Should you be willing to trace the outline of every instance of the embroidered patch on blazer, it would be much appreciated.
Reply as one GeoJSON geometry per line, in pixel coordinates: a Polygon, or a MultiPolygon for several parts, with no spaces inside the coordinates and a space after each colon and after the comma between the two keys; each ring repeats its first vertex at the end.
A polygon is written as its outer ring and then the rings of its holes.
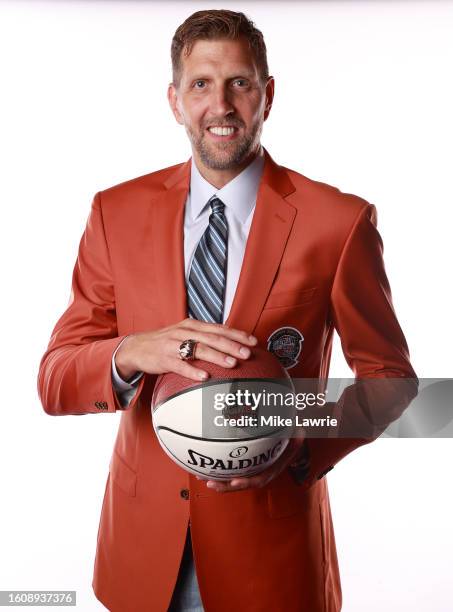
{"type": "Polygon", "coordinates": [[[282,327],[275,330],[270,336],[269,335],[267,349],[277,357],[284,368],[289,369],[295,366],[298,362],[297,358],[301,351],[304,338],[300,331],[292,327],[282,327]]]}

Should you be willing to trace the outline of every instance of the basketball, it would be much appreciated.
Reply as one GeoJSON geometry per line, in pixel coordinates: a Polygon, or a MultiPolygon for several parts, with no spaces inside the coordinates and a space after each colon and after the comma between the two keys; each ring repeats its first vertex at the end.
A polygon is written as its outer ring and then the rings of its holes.
{"type": "Polygon", "coordinates": [[[200,383],[173,373],[167,373],[159,376],[154,389],[151,409],[153,426],[159,442],[166,454],[182,468],[195,475],[211,480],[227,480],[237,477],[252,476],[272,465],[284,452],[293,431],[294,403],[287,399],[295,394],[291,379],[276,357],[268,351],[255,346],[249,359],[238,362],[234,368],[226,368],[201,360],[190,362],[210,373],[210,378],[200,383]]]}

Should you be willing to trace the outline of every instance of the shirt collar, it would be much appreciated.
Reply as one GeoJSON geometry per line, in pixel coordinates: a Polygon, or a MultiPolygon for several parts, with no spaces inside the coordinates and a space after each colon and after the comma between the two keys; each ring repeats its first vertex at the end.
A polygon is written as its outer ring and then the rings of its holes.
{"type": "Polygon", "coordinates": [[[190,185],[189,214],[194,221],[203,210],[212,196],[215,195],[224,203],[226,207],[230,208],[241,223],[245,223],[251,212],[256,202],[258,188],[264,165],[264,152],[261,146],[260,151],[253,161],[238,175],[223,187],[219,189],[209,183],[200,173],[192,157],[190,185]]]}

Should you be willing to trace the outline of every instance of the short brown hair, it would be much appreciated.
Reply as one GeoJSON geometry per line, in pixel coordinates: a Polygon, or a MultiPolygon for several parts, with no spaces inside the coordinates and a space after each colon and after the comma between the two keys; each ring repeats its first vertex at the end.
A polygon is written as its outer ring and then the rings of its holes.
{"type": "Polygon", "coordinates": [[[180,78],[182,65],[181,58],[183,52],[188,57],[195,42],[200,39],[211,40],[226,38],[235,39],[242,37],[246,38],[253,55],[263,83],[267,80],[269,74],[266,50],[263,34],[245,14],[228,10],[217,10],[213,9],[197,11],[187,18],[177,29],[172,40],[171,49],[171,54],[173,78],[173,83],[177,84],[180,78]]]}

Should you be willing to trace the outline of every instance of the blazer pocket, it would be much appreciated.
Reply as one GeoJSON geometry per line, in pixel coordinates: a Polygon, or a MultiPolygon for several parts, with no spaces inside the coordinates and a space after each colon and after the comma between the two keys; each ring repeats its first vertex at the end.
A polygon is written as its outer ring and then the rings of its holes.
{"type": "Polygon", "coordinates": [[[264,309],[287,307],[295,307],[311,301],[316,291],[316,287],[313,288],[272,293],[270,294],[264,306],[264,309]]]}
{"type": "Polygon", "coordinates": [[[112,455],[109,467],[110,474],[114,482],[128,495],[132,497],[136,497],[136,483],[137,477],[136,473],[132,468],[128,466],[115,449],[112,455]]]}

